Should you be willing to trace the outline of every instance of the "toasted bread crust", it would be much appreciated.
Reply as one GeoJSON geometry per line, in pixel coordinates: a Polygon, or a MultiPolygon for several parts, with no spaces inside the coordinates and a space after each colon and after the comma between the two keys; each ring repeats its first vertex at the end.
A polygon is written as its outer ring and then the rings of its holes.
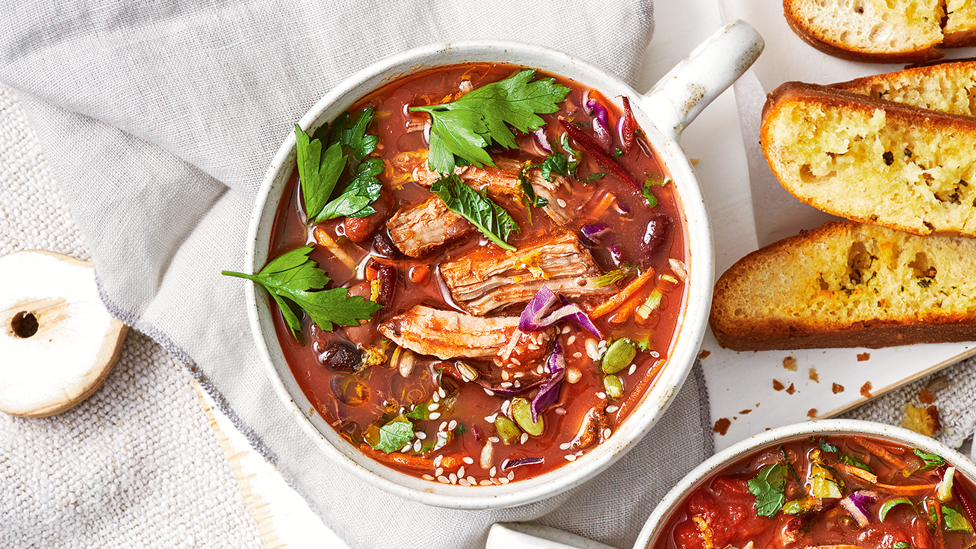
{"type": "MultiPolygon", "coordinates": [[[[918,63],[941,58],[942,54],[935,48],[942,40],[941,33],[913,47],[899,49],[876,41],[867,45],[859,45],[852,41],[845,42],[842,38],[850,29],[819,27],[804,20],[800,13],[808,0],[783,0],[784,16],[792,31],[806,42],[817,49],[835,57],[858,61],[885,63],[918,63]]],[[[910,28],[904,28],[903,32],[910,32],[910,28]]]]}
{"type": "Polygon", "coordinates": [[[868,96],[875,99],[908,104],[921,108],[940,111],[963,116],[976,116],[969,92],[976,87],[976,60],[968,59],[929,63],[893,72],[870,76],[828,85],[834,89],[868,96]]]}
{"type": "Polygon", "coordinates": [[[968,271],[976,266],[976,241],[967,238],[919,237],[896,231],[849,222],[831,222],[749,253],[726,271],[716,283],[709,324],[720,345],[735,351],[840,347],[882,347],[907,344],[968,341],[976,340],[976,283],[969,283],[968,271]]]}
{"type": "Polygon", "coordinates": [[[920,235],[936,234],[976,236],[976,187],[971,188],[968,181],[976,181],[976,119],[873,98],[817,85],[789,82],[771,92],[763,109],[760,141],[769,166],[784,187],[799,200],[823,211],[853,220],[880,225],[920,235]]]}

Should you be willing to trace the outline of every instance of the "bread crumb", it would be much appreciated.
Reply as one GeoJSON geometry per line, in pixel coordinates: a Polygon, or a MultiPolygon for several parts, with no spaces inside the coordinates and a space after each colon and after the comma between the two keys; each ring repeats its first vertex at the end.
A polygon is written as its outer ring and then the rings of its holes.
{"type": "Polygon", "coordinates": [[[843,385],[838,384],[833,382],[832,386],[832,390],[833,394],[837,394],[842,392],[845,390],[843,385]]]}
{"type": "Polygon", "coordinates": [[[791,395],[795,393],[797,391],[796,390],[793,383],[792,382],[786,390],[787,393],[791,395]]]}
{"type": "Polygon", "coordinates": [[[816,408],[812,408],[807,412],[807,416],[812,419],[816,418],[817,413],[817,409],[816,408]]]}
{"type": "Polygon", "coordinates": [[[783,367],[790,371],[797,371],[797,362],[796,358],[790,356],[783,359],[783,367]]]}
{"type": "Polygon", "coordinates": [[[870,392],[872,386],[870,381],[867,381],[860,389],[860,394],[866,398],[871,398],[872,396],[870,392]]]}
{"type": "Polygon", "coordinates": [[[809,379],[817,383],[819,383],[819,377],[817,371],[812,367],[810,368],[809,369],[809,379]]]}
{"type": "Polygon", "coordinates": [[[864,352],[866,353],[861,353],[857,355],[857,361],[859,362],[868,361],[870,358],[870,353],[864,352]]]}
{"type": "Polygon", "coordinates": [[[718,433],[724,436],[727,432],[728,428],[730,427],[731,421],[726,418],[721,418],[714,424],[713,431],[718,433]]]}
{"type": "Polygon", "coordinates": [[[905,406],[906,417],[901,421],[901,426],[926,436],[932,436],[942,428],[939,419],[939,414],[937,408],[933,405],[926,408],[920,407],[915,407],[910,403],[905,406]]]}
{"type": "Polygon", "coordinates": [[[773,379],[773,386],[774,390],[779,391],[783,390],[785,387],[782,383],[775,379],[773,379]]]}
{"type": "Polygon", "coordinates": [[[700,160],[697,158],[690,158],[689,160],[692,165],[693,166],[697,166],[700,160]]]}
{"type": "Polygon", "coordinates": [[[740,414],[745,415],[749,414],[753,410],[749,409],[744,409],[739,412],[740,414]]]}
{"type": "Polygon", "coordinates": [[[706,350],[703,350],[699,353],[698,357],[699,359],[703,359],[707,358],[710,354],[710,351],[706,350]]]}
{"type": "Polygon", "coordinates": [[[925,389],[921,389],[919,393],[919,399],[921,403],[926,404],[931,404],[935,402],[935,396],[929,391],[925,389]]]}

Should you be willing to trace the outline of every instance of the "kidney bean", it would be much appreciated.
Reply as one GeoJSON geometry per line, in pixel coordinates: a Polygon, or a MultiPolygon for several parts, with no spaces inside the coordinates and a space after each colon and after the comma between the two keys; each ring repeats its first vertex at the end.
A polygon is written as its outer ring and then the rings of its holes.
{"type": "Polygon", "coordinates": [[[376,231],[388,218],[393,206],[393,201],[389,193],[383,191],[377,200],[370,205],[377,211],[367,216],[359,218],[351,217],[347,217],[344,222],[345,234],[353,242],[360,243],[365,241],[376,232],[376,231]]]}
{"type": "Polygon", "coordinates": [[[325,349],[317,358],[319,363],[324,366],[336,370],[353,371],[359,367],[362,361],[362,353],[357,346],[349,342],[339,340],[331,343],[325,349]]]}
{"type": "Polygon", "coordinates": [[[378,255],[391,259],[399,259],[403,257],[403,255],[393,242],[387,230],[381,230],[374,235],[372,243],[374,248],[378,255]]]}
{"type": "Polygon", "coordinates": [[[377,299],[377,303],[385,307],[392,303],[396,293],[397,285],[399,275],[397,267],[389,265],[380,265],[377,269],[377,279],[379,282],[379,289],[377,299]]]}
{"type": "Polygon", "coordinates": [[[667,240],[670,231],[671,221],[669,216],[662,213],[658,213],[652,217],[648,223],[640,244],[641,250],[643,256],[642,263],[650,261],[651,257],[661,249],[667,240]]]}

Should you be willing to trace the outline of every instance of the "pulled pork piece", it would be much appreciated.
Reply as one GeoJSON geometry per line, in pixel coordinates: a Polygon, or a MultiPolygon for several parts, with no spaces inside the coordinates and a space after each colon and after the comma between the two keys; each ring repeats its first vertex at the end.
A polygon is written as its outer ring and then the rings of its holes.
{"type": "Polygon", "coordinates": [[[461,237],[474,230],[474,226],[461,216],[448,209],[444,202],[435,196],[419,205],[400,210],[386,223],[394,245],[405,255],[416,258],[424,255],[446,243],[461,237]]]}
{"type": "MultiPolygon", "coordinates": [[[[516,332],[520,317],[478,317],[454,311],[441,310],[421,305],[417,305],[407,311],[393,317],[379,325],[379,331],[400,346],[421,354],[434,356],[444,360],[453,358],[492,359],[498,356],[516,332]]],[[[524,345],[531,343],[530,339],[524,338],[524,345]]]]}
{"type": "Polygon", "coordinates": [[[579,242],[575,234],[567,230],[559,230],[546,240],[511,253],[489,246],[477,249],[441,263],[441,274],[455,302],[466,311],[475,315],[484,315],[501,307],[528,302],[544,284],[554,292],[570,297],[607,295],[618,291],[614,286],[597,287],[593,280],[602,274],[589,252],[579,242]]]}
{"type": "MultiPolygon", "coordinates": [[[[473,166],[457,166],[454,171],[464,183],[479,191],[485,188],[490,199],[510,208],[522,207],[523,191],[518,177],[524,165],[516,160],[502,158],[496,161],[497,167],[486,166],[481,168],[473,166]]],[[[549,203],[541,209],[558,225],[565,225],[572,217],[572,212],[562,205],[557,195],[571,196],[572,190],[569,180],[564,176],[553,173],[551,181],[542,177],[540,168],[532,168],[527,171],[527,178],[537,196],[546,199],[549,203]]],[[[439,177],[438,173],[429,171],[426,154],[412,152],[401,154],[393,161],[393,165],[400,170],[410,173],[414,181],[429,188],[439,177]]]]}

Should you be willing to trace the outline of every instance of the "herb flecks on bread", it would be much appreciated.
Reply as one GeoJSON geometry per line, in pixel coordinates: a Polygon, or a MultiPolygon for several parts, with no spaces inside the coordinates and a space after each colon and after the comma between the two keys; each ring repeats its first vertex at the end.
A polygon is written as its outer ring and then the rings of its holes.
{"type": "Polygon", "coordinates": [[[976,189],[970,182],[976,182],[976,119],[941,113],[837,90],[827,87],[793,82],[784,84],[771,93],[763,111],[761,134],[762,148],[771,169],[785,188],[801,201],[834,215],[918,234],[959,234],[976,237],[976,189]]]}
{"type": "Polygon", "coordinates": [[[729,268],[717,281],[709,322],[720,345],[737,351],[834,347],[881,347],[905,344],[976,340],[976,254],[976,240],[956,237],[921,237],[889,229],[851,222],[833,222],[775,243],[751,253],[729,268]]]}
{"type": "Polygon", "coordinates": [[[831,55],[856,60],[890,62],[916,62],[940,58],[936,46],[943,42],[942,22],[945,12],[945,0],[783,0],[785,17],[792,30],[811,45],[831,55]]]}

